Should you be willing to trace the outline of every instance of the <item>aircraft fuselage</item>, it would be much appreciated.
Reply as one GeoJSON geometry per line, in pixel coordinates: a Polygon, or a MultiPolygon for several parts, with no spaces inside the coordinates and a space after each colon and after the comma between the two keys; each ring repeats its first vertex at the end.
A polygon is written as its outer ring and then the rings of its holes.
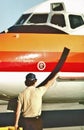
{"type": "Polygon", "coordinates": [[[45,94],[44,98],[44,102],[63,102],[68,101],[66,102],[77,101],[83,101],[84,99],[84,71],[84,45],[83,47],[84,41],[84,36],[76,36],[61,34],[34,34],[28,33],[30,34],[18,33],[7,33],[3,34],[0,34],[0,83],[1,99],[9,99],[17,96],[19,92],[23,90],[24,88],[24,82],[26,73],[31,72],[32,72],[36,73],[38,81],[38,85],[40,83],[51,73],[55,66],[58,62],[62,53],[64,47],[70,48],[70,52],[59,74],[60,75],[58,79],[57,78],[57,83],[45,94]]]}

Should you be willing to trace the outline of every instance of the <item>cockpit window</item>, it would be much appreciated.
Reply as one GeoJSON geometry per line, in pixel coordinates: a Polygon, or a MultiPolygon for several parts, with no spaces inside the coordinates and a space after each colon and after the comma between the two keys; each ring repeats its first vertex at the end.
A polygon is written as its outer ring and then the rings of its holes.
{"type": "Polygon", "coordinates": [[[64,15],[62,14],[54,14],[51,19],[51,23],[62,27],[66,26],[65,23],[64,15]]]}
{"type": "Polygon", "coordinates": [[[64,10],[63,3],[52,3],[51,6],[52,11],[63,11],[64,10]]]}
{"type": "Polygon", "coordinates": [[[70,25],[72,29],[74,29],[84,24],[84,22],[81,16],[79,15],[69,15],[70,25]]]}
{"type": "Polygon", "coordinates": [[[39,23],[46,23],[47,21],[48,14],[34,14],[29,20],[27,23],[36,23],[34,24],[39,23]]]}
{"type": "Polygon", "coordinates": [[[27,20],[30,15],[31,14],[24,14],[26,15],[22,15],[16,23],[15,25],[21,25],[27,20]]]}

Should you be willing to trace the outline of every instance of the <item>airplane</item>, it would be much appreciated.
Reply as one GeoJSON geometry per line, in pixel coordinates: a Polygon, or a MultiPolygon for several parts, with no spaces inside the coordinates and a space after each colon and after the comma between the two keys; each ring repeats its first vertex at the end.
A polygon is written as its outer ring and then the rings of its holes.
{"type": "MultiPolygon", "coordinates": [[[[35,73],[38,80],[37,85],[37,86],[46,79],[53,70],[54,68],[57,64],[60,58],[63,51],[64,47],[70,48],[70,52],[68,56],[59,73],[59,77],[57,78],[55,83],[46,93],[43,98],[43,102],[44,104],[49,103],[49,105],[55,104],[58,103],[75,102],[84,103],[84,11],[83,13],[84,2],[81,1],[83,0],[77,1],[73,0],[67,1],[69,0],[47,0],[36,6],[24,12],[14,25],[12,26],[0,33],[0,98],[1,102],[5,103],[5,101],[10,104],[11,100],[15,102],[14,98],[15,99],[21,91],[25,88],[24,83],[25,77],[27,73],[31,72],[35,73]]],[[[11,109],[13,109],[13,103],[11,103],[11,109]]]]}

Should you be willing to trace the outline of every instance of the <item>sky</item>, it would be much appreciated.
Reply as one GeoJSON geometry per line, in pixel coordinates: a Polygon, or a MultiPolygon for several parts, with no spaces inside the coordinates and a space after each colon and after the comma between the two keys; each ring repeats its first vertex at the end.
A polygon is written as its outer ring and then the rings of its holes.
{"type": "Polygon", "coordinates": [[[21,14],[27,10],[28,9],[29,9],[34,6],[46,0],[0,0],[0,32],[7,29],[8,28],[14,24],[15,24],[15,23],[21,15],[21,14]]]}

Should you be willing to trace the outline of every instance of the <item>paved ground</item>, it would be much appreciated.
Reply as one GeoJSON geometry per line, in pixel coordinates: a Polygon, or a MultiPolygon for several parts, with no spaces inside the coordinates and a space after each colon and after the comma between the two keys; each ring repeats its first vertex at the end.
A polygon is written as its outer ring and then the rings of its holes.
{"type": "Polygon", "coordinates": [[[84,130],[84,126],[75,126],[73,127],[66,127],[54,128],[50,129],[52,128],[44,129],[42,130],[84,130]]]}
{"type": "MultiPolygon", "coordinates": [[[[43,110],[42,115],[44,130],[84,130],[84,105],[76,103],[70,103],[66,104],[56,104],[58,105],[53,104],[52,107],[48,108],[50,107],[48,105],[48,104],[44,107],[43,105],[43,110]],[[53,110],[54,107],[57,110],[53,110]],[[49,109],[51,110],[46,110],[49,108],[49,109]]],[[[7,106],[5,105],[0,105],[0,126],[13,126],[14,124],[15,117],[15,113],[13,112],[7,111],[7,106]]]]}

